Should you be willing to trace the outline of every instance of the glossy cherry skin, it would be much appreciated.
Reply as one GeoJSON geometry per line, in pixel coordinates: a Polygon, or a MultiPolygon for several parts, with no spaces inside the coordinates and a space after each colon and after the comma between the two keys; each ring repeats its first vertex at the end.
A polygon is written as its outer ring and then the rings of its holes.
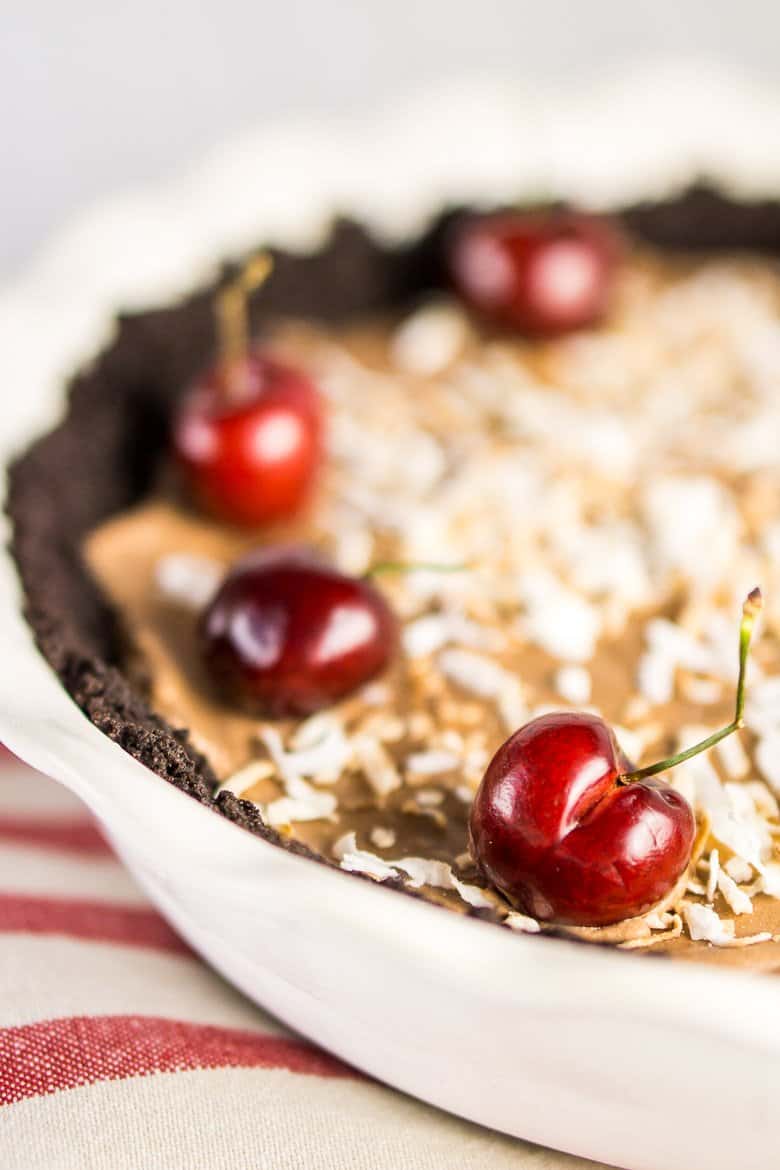
{"type": "Polygon", "coordinates": [[[449,260],[454,283],[465,301],[487,318],[503,326],[531,335],[546,336],[561,334],[592,324],[602,316],[608,305],[616,262],[621,250],[617,234],[605,221],[581,214],[516,212],[484,217],[470,221],[453,238],[449,260]]]}
{"type": "Polygon", "coordinates": [[[339,700],[383,670],[394,653],[398,642],[397,620],[379,591],[366,580],[348,577],[322,563],[302,549],[256,554],[239,563],[229,574],[204,614],[200,625],[205,663],[224,698],[248,711],[273,717],[306,715],[339,700]]]}
{"type": "Polygon", "coordinates": [[[672,889],[689,863],[696,829],[693,812],[685,799],[668,785],[654,779],[619,785],[617,779],[627,766],[608,725],[591,714],[562,712],[545,715],[528,723],[505,742],[491,762],[472,805],[470,827],[472,854],[485,875],[518,909],[542,921],[598,927],[642,914],[661,901],[672,889]]]}
{"type": "Polygon", "coordinates": [[[314,384],[300,372],[256,350],[229,366],[216,366],[201,379],[186,398],[174,423],[172,442],[192,494],[202,508],[222,520],[239,526],[253,527],[287,519],[299,509],[310,490],[321,457],[323,424],[321,398],[314,384]]]}

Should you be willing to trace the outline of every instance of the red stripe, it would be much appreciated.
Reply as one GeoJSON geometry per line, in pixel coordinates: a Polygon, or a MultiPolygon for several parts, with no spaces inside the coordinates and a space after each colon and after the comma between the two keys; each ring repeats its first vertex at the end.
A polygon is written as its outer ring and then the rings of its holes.
{"type": "Polygon", "coordinates": [[[94,821],[89,817],[67,818],[46,818],[0,814],[0,839],[64,851],[99,856],[112,855],[112,851],[94,821]]]}
{"type": "Polygon", "coordinates": [[[98,901],[6,894],[0,893],[0,932],[23,932],[35,934],[55,934],[88,940],[153,948],[178,953],[191,953],[186,945],[159,914],[147,907],[132,907],[98,901]]]}
{"type": "Polygon", "coordinates": [[[163,1072],[224,1068],[257,1068],[284,1069],[294,1073],[326,1077],[360,1077],[358,1073],[331,1056],[293,1038],[142,1016],[66,1018],[0,1030],[0,1105],[102,1081],[117,1080],[163,1072]]]}

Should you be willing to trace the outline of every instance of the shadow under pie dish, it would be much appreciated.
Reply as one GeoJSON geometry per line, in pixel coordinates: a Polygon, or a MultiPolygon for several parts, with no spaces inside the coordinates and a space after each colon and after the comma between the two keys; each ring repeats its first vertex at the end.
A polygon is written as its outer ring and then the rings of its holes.
{"type": "Polygon", "coordinates": [[[171,421],[178,402],[215,353],[214,288],[170,309],[122,318],[115,342],[73,385],[67,419],[12,469],[9,506],[28,616],[42,651],[92,722],[152,770],[223,815],[275,844],[450,908],[526,933],[565,932],[622,947],[763,970],[780,968],[780,869],[774,859],[780,758],[780,670],[777,641],[780,553],[777,506],[780,471],[773,446],[777,417],[780,209],[774,204],[741,204],[695,189],[675,200],[614,213],[623,237],[610,300],[589,326],[545,336],[472,311],[453,291],[447,252],[457,231],[480,218],[468,211],[448,213],[408,247],[385,249],[356,225],[341,224],[323,250],[309,257],[274,254],[273,274],[251,298],[252,331],[279,361],[303,369],[323,393],[327,439],[321,475],[303,510],[286,523],[248,530],[208,517],[192,505],[170,458],[171,421]],[[728,721],[733,702],[735,605],[757,579],[765,586],[769,610],[753,659],[746,734],[675,770],[671,784],[696,807],[699,830],[691,865],[665,899],[624,921],[582,931],[520,911],[487,883],[469,853],[470,802],[495,750],[520,725],[553,709],[592,708],[604,714],[628,758],[641,763],[685,746],[728,721]],[[203,668],[198,633],[201,612],[229,567],[253,549],[304,545],[355,578],[386,561],[403,567],[375,582],[399,620],[400,646],[383,672],[311,715],[268,719],[230,704],[203,668]]]}

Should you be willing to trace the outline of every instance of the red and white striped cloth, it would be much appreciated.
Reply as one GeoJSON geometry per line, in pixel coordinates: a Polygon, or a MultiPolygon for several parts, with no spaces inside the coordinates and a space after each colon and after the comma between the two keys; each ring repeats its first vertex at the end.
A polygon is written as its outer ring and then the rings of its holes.
{"type": "Polygon", "coordinates": [[[207,968],[148,903],[111,851],[82,806],[63,789],[0,751],[0,1168],[6,1170],[343,1170],[573,1170],[587,1164],[466,1124],[375,1083],[281,1027],[207,968]]]}

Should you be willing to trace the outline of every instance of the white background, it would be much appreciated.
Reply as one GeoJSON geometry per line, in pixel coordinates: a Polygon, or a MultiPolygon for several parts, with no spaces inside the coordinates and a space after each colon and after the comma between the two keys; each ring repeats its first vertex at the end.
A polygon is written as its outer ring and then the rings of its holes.
{"type": "Polygon", "coordinates": [[[648,57],[691,56],[730,65],[765,80],[777,76],[780,57],[780,5],[774,0],[479,0],[148,0],[0,0],[0,175],[0,276],[13,272],[70,213],[109,192],[171,173],[228,135],[268,118],[313,111],[361,112],[411,86],[463,74],[497,75],[571,85],[648,57]]]}

